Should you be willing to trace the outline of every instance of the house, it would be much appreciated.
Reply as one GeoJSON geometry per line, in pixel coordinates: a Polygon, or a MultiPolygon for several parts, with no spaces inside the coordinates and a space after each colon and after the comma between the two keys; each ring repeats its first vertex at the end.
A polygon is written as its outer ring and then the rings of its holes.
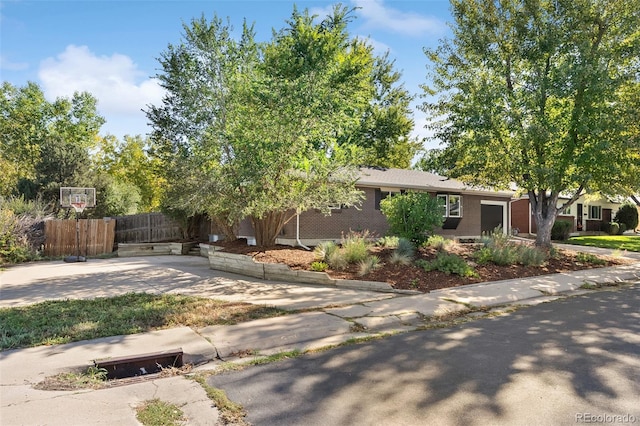
{"type": "MultiPolygon", "coordinates": [[[[574,203],[558,215],[556,221],[564,220],[572,223],[571,233],[576,233],[599,232],[603,230],[603,224],[611,222],[623,202],[599,196],[587,195],[583,195],[574,203]]],[[[511,206],[512,222],[511,224],[513,228],[517,228],[521,234],[535,234],[537,230],[535,221],[532,215],[531,206],[528,196],[526,195],[513,201],[511,206]]],[[[570,199],[566,197],[559,199],[557,206],[560,207],[570,199]]]]}
{"type": "MultiPolygon", "coordinates": [[[[509,228],[509,203],[514,193],[509,191],[496,191],[472,187],[454,179],[450,179],[423,171],[400,169],[362,168],[356,186],[365,193],[365,198],[360,208],[336,206],[328,217],[317,210],[311,210],[300,213],[299,224],[295,218],[285,225],[277,241],[278,244],[296,245],[298,234],[301,243],[308,246],[316,246],[320,241],[331,240],[338,241],[350,231],[368,231],[377,236],[384,236],[389,228],[385,217],[380,210],[380,200],[407,191],[416,191],[427,192],[442,200],[445,220],[443,226],[434,232],[448,237],[467,238],[475,238],[500,226],[506,233],[509,228]]],[[[252,237],[253,232],[247,220],[241,224],[239,235],[252,237]]]]}

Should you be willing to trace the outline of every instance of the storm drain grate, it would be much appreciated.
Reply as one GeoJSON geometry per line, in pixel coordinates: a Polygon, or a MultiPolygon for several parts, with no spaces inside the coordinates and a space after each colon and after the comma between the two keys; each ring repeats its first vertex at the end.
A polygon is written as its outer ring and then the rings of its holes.
{"type": "Polygon", "coordinates": [[[94,360],[94,364],[96,368],[101,368],[107,370],[107,379],[121,379],[157,373],[167,368],[179,368],[183,366],[183,352],[181,348],[177,348],[179,349],[129,356],[112,358],[100,360],[94,360]]]}

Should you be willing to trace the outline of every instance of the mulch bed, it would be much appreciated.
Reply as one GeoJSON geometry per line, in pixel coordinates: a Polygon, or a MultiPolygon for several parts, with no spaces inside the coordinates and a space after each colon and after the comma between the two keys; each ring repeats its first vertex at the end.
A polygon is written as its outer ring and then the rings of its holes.
{"type": "MultiPolygon", "coordinates": [[[[626,264],[626,260],[609,257],[599,257],[606,262],[603,266],[579,262],[576,258],[577,252],[560,250],[558,256],[550,259],[540,267],[518,265],[500,266],[493,264],[478,265],[474,262],[473,253],[479,248],[478,244],[455,244],[449,251],[462,257],[472,264],[480,278],[468,278],[436,271],[428,272],[414,265],[406,266],[393,264],[387,261],[392,249],[372,246],[370,252],[380,258],[382,266],[364,276],[358,276],[358,265],[350,265],[345,271],[326,270],[329,276],[336,279],[343,279],[387,282],[397,289],[416,290],[423,292],[446,288],[457,287],[475,283],[520,278],[626,264]]],[[[288,265],[291,269],[311,270],[310,266],[316,259],[313,252],[288,246],[259,247],[247,245],[244,239],[231,242],[219,242],[215,244],[224,247],[224,251],[251,256],[257,261],[267,263],[279,263],[288,265]]],[[[431,248],[420,248],[416,253],[415,259],[434,260],[438,252],[431,248]]]]}

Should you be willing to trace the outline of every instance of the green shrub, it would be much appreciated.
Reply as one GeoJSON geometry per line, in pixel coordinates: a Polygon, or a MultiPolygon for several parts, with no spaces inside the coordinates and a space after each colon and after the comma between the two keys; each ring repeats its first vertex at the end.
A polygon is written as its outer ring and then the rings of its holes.
{"type": "Polygon", "coordinates": [[[551,233],[551,240],[557,240],[564,241],[568,239],[572,227],[572,223],[568,221],[564,220],[557,220],[553,225],[551,233]]]}
{"type": "Polygon", "coordinates": [[[636,206],[632,204],[623,204],[616,213],[614,220],[617,223],[626,225],[626,230],[633,230],[638,226],[639,222],[638,210],[636,206]]]}
{"type": "Polygon", "coordinates": [[[410,241],[406,239],[402,238],[400,238],[397,245],[396,252],[406,256],[413,257],[415,253],[415,248],[414,244],[410,241]]]}
{"type": "Polygon", "coordinates": [[[455,242],[440,235],[431,235],[424,244],[425,246],[433,248],[439,251],[444,251],[452,245],[456,243],[455,242]]]}
{"type": "Polygon", "coordinates": [[[618,223],[614,222],[603,222],[602,227],[602,231],[610,235],[617,235],[621,226],[618,223]]]}
{"type": "Polygon", "coordinates": [[[493,252],[491,248],[484,246],[486,247],[483,247],[479,250],[474,253],[474,258],[478,264],[485,264],[489,263],[493,261],[493,252]]]}
{"type": "Polygon", "coordinates": [[[368,256],[367,258],[360,261],[358,265],[359,269],[358,275],[363,276],[367,275],[374,270],[381,266],[380,259],[376,256],[368,256]]]}
{"type": "Polygon", "coordinates": [[[494,264],[502,266],[512,265],[518,263],[518,248],[514,245],[508,245],[500,247],[490,248],[491,252],[491,259],[494,264]]]}
{"type": "Polygon", "coordinates": [[[4,208],[0,210],[0,264],[4,264],[21,263],[36,257],[36,252],[30,248],[29,239],[30,217],[24,214],[20,217],[14,214],[12,210],[4,208]]]}
{"type": "Polygon", "coordinates": [[[413,260],[413,256],[403,253],[398,250],[394,250],[391,254],[389,258],[389,262],[393,264],[397,264],[407,266],[411,264],[413,260]]]}
{"type": "Polygon", "coordinates": [[[310,266],[312,271],[321,272],[323,272],[327,270],[329,266],[328,264],[322,261],[313,261],[310,266]]]}
{"type": "Polygon", "coordinates": [[[547,259],[547,255],[542,251],[534,247],[526,245],[520,245],[520,248],[518,252],[518,263],[519,263],[525,266],[541,266],[547,259]]]}
{"type": "Polygon", "coordinates": [[[619,223],[619,226],[618,235],[621,235],[628,229],[626,224],[624,223],[619,223]]]}
{"type": "Polygon", "coordinates": [[[348,263],[356,263],[365,260],[369,254],[369,243],[367,240],[369,233],[367,231],[360,233],[350,232],[347,236],[342,238],[342,251],[347,262],[348,263]]]}
{"type": "Polygon", "coordinates": [[[381,237],[376,243],[376,245],[383,247],[390,248],[395,248],[398,246],[400,238],[396,236],[384,236],[386,237],[381,237]]]}
{"type": "Polygon", "coordinates": [[[431,235],[436,227],[442,226],[443,220],[441,207],[436,197],[434,197],[427,193],[409,192],[392,196],[386,198],[380,202],[380,208],[387,220],[391,234],[407,239],[417,244],[421,244],[431,235]]]}
{"type": "Polygon", "coordinates": [[[606,261],[590,253],[586,253],[580,252],[576,254],[576,261],[582,263],[586,263],[594,265],[605,265],[606,261]]]}
{"type": "Polygon", "coordinates": [[[490,246],[499,247],[510,243],[510,236],[504,233],[502,227],[498,226],[490,232],[484,232],[480,240],[485,246],[490,246]]]}
{"type": "Polygon", "coordinates": [[[431,261],[420,260],[416,261],[416,265],[422,268],[426,271],[438,270],[447,274],[456,274],[465,277],[477,277],[478,275],[470,265],[462,258],[456,255],[443,252],[439,252],[435,260],[431,261]]]}
{"type": "Polygon", "coordinates": [[[20,216],[24,214],[35,217],[43,217],[47,215],[47,205],[40,198],[33,200],[25,200],[23,195],[19,197],[0,197],[0,209],[12,211],[16,216],[20,216]]]}
{"type": "Polygon", "coordinates": [[[345,269],[348,263],[342,251],[341,250],[337,250],[330,253],[326,259],[326,263],[334,270],[340,271],[345,269]]]}
{"type": "Polygon", "coordinates": [[[331,255],[333,253],[338,250],[338,246],[332,241],[324,241],[317,245],[314,249],[314,254],[317,260],[326,262],[331,255]]]}
{"type": "Polygon", "coordinates": [[[547,255],[542,251],[534,247],[524,244],[516,243],[509,241],[501,236],[496,239],[488,237],[485,241],[485,246],[474,253],[474,259],[480,264],[493,263],[497,265],[504,266],[519,264],[527,266],[540,266],[546,261],[547,255]]]}

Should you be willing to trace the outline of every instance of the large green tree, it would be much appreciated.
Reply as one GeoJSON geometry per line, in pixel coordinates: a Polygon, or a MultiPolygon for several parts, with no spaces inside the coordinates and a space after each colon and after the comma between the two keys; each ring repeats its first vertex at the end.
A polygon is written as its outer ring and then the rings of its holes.
{"type": "Polygon", "coordinates": [[[17,194],[18,182],[22,179],[35,179],[35,164],[40,160],[40,148],[47,136],[47,123],[51,114],[51,104],[47,102],[41,89],[35,83],[29,82],[25,87],[17,87],[7,82],[3,82],[0,97],[0,162],[2,173],[0,173],[0,195],[6,196],[17,194]]]}
{"type": "Polygon", "coordinates": [[[409,168],[414,157],[422,146],[416,139],[411,137],[414,126],[410,104],[414,98],[406,89],[401,82],[401,73],[394,68],[394,61],[390,59],[388,52],[384,55],[375,59],[373,72],[370,78],[375,91],[373,98],[362,114],[359,125],[355,130],[345,135],[340,144],[354,144],[363,148],[362,164],[370,166],[401,168],[409,168]]]}
{"type": "Polygon", "coordinates": [[[639,55],[640,51],[640,0],[452,0],[453,38],[442,42],[436,50],[426,50],[431,70],[425,92],[429,99],[422,105],[433,121],[431,127],[444,146],[432,163],[452,176],[472,183],[502,187],[514,183],[528,194],[538,231],[536,245],[549,247],[551,229],[557,215],[586,191],[610,192],[612,188],[628,193],[639,187],[637,165],[640,143],[637,124],[640,107],[639,55]],[[569,194],[569,201],[558,206],[559,194],[569,194]]]}
{"type": "Polygon", "coordinates": [[[111,182],[110,186],[115,186],[109,190],[111,194],[119,194],[128,190],[138,195],[133,197],[120,198],[124,201],[137,200],[137,203],[126,208],[118,207],[119,212],[133,213],[157,211],[159,208],[166,181],[159,171],[162,167],[160,160],[149,155],[150,141],[139,135],[135,136],[126,135],[122,141],[110,134],[100,139],[97,152],[93,155],[94,171],[108,174],[111,179],[102,179],[103,182],[111,182]]]}
{"type": "Polygon", "coordinates": [[[238,221],[246,217],[252,220],[258,245],[271,245],[285,223],[300,212],[313,207],[329,212],[328,205],[338,203],[352,205],[360,201],[361,193],[355,189],[356,169],[352,166],[361,156],[354,144],[344,143],[345,135],[356,131],[375,97],[372,81],[376,62],[371,47],[362,41],[349,36],[347,28],[351,16],[347,9],[336,7],[331,15],[318,22],[306,12],[294,11],[285,28],[275,32],[269,43],[255,43],[253,29],[245,24],[239,41],[234,39],[229,25],[216,18],[209,22],[202,18],[185,27],[184,40],[179,46],[170,46],[160,59],[163,71],[158,77],[167,91],[163,104],[149,108],[148,116],[153,125],[157,153],[171,163],[171,188],[168,193],[170,204],[196,214],[200,208],[212,217],[233,237],[238,221]]]}
{"type": "Polygon", "coordinates": [[[70,98],[60,97],[52,102],[46,100],[40,88],[34,83],[29,83],[20,89],[5,82],[2,87],[2,96],[0,100],[0,142],[2,149],[0,153],[0,162],[7,167],[2,182],[2,190],[4,194],[11,193],[22,195],[29,199],[41,196],[44,201],[54,203],[58,201],[60,186],[86,186],[90,181],[90,165],[89,150],[96,146],[99,129],[105,120],[96,112],[97,100],[87,92],[76,93],[70,98]]]}

